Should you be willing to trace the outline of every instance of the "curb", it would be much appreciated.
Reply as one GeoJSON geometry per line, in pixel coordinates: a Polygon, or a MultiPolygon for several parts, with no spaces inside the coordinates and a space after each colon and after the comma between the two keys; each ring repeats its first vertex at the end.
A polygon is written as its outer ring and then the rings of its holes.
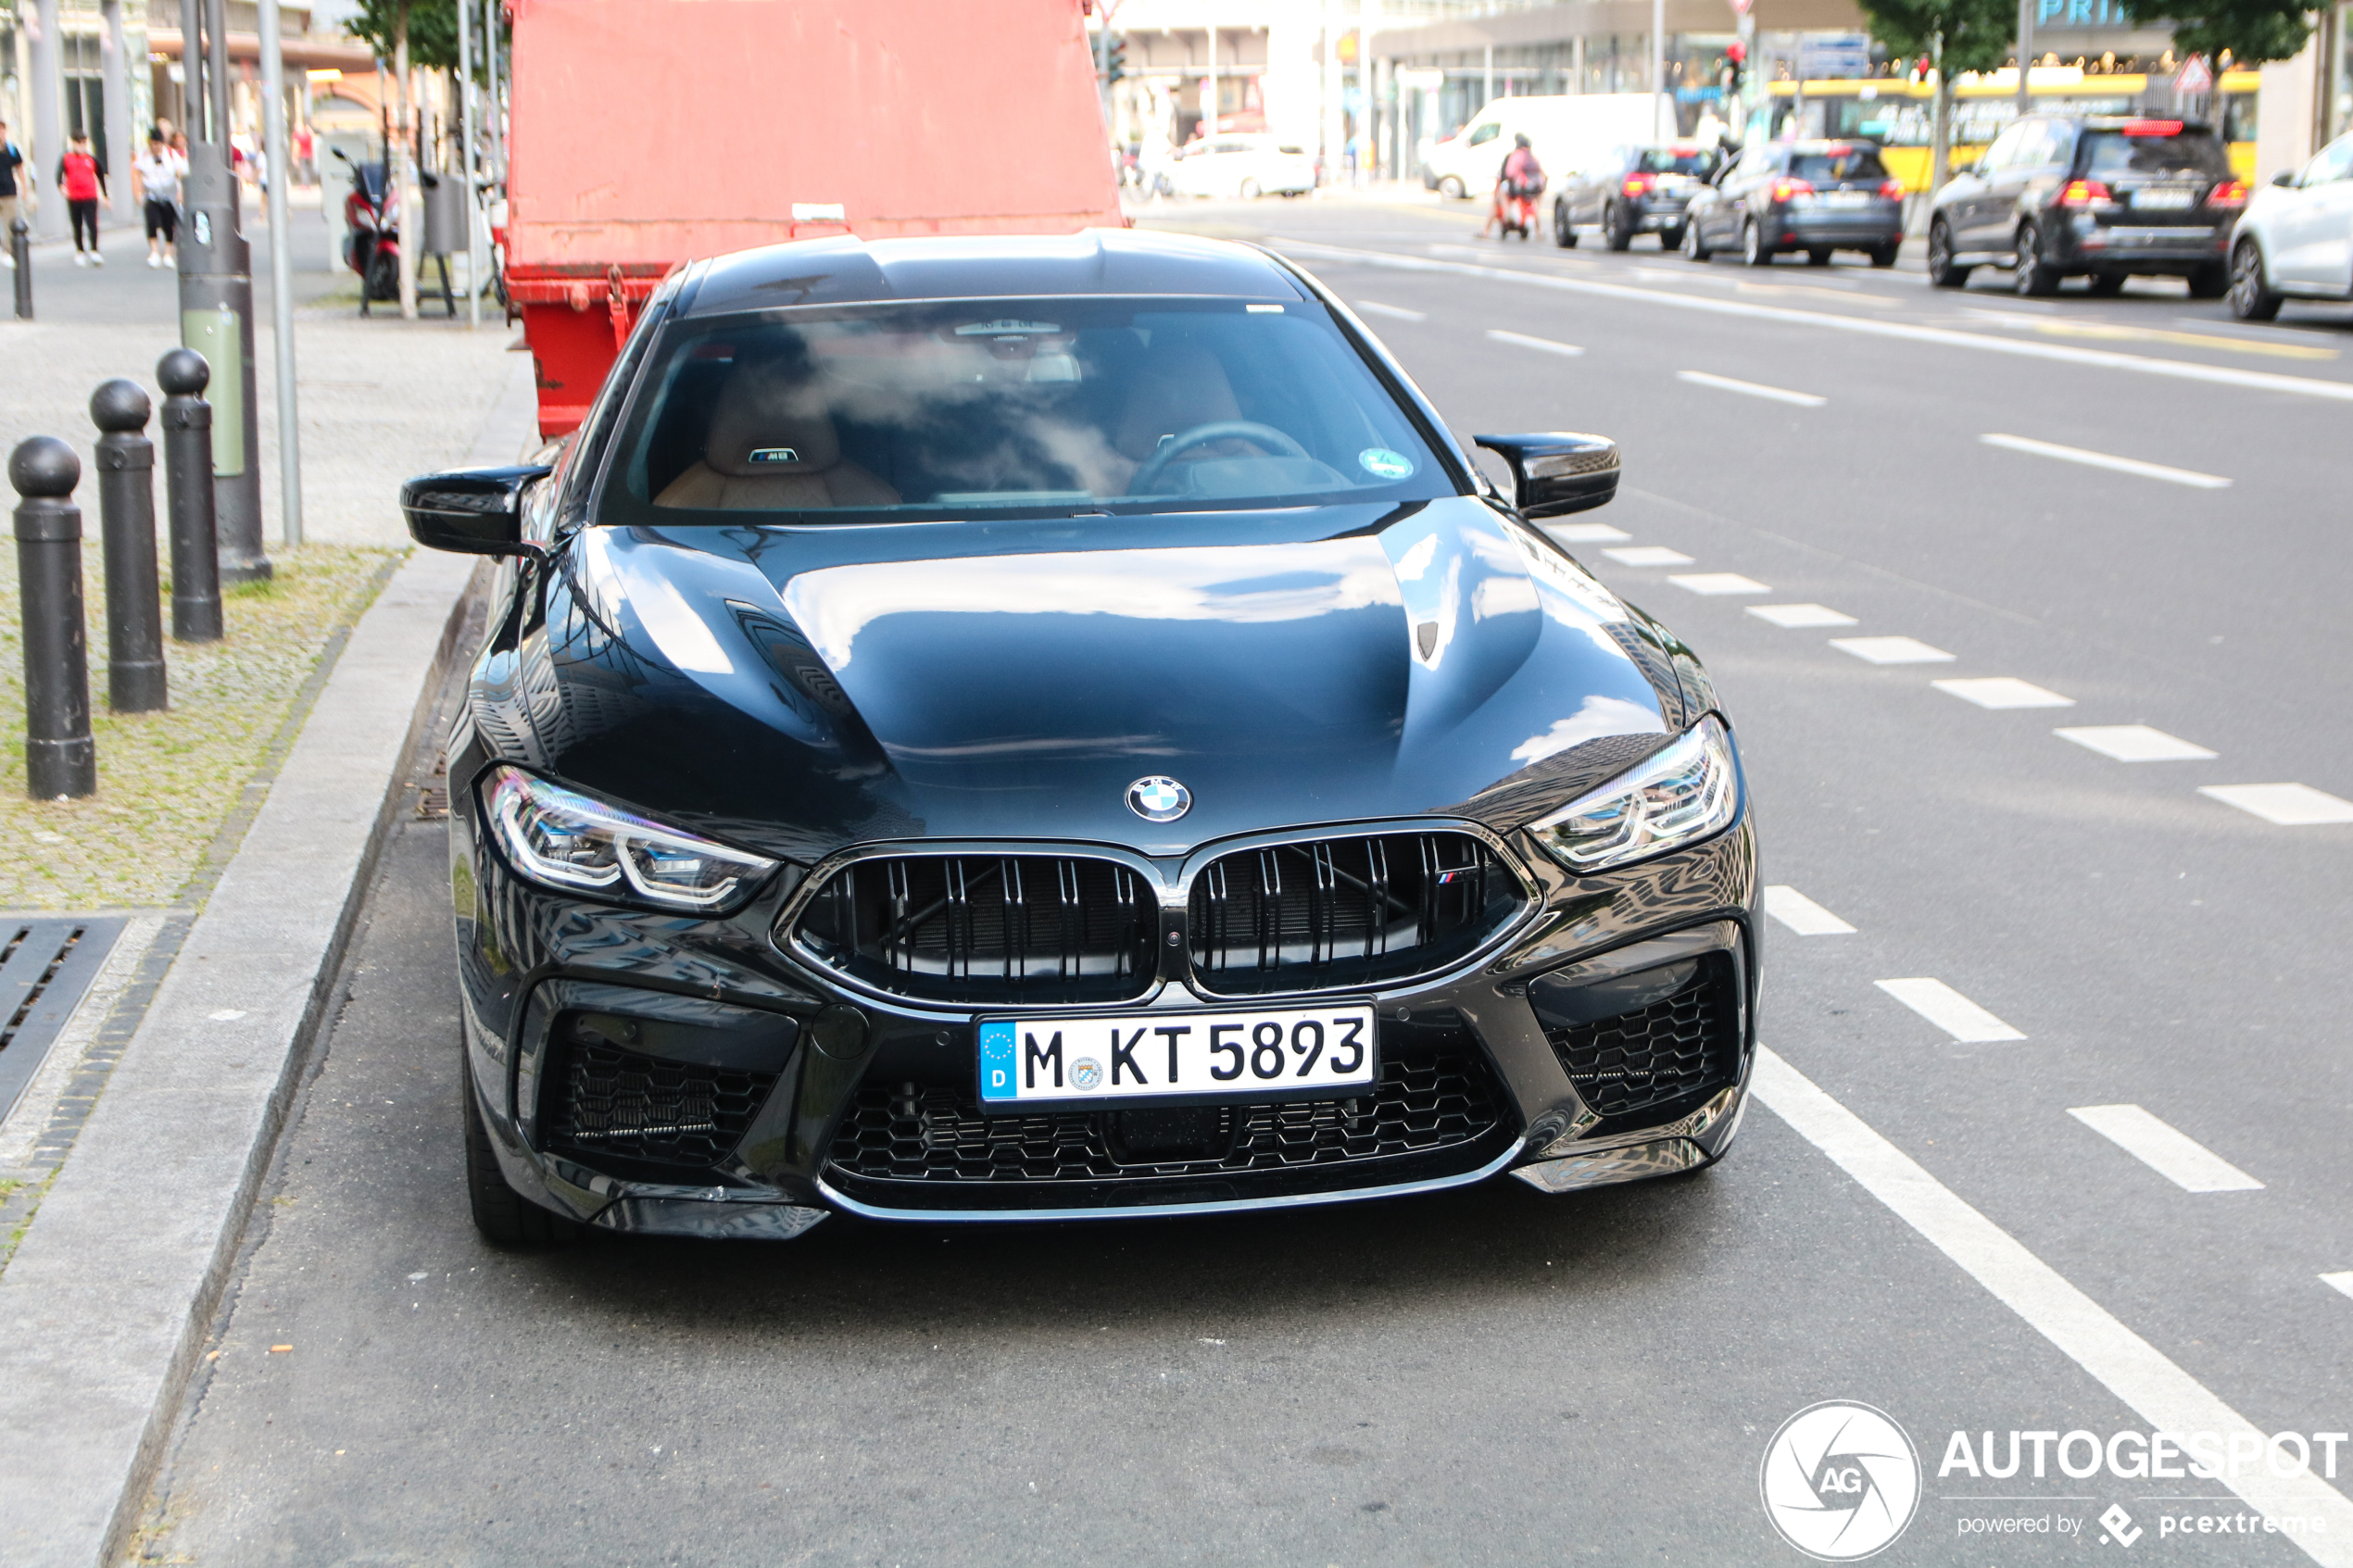
{"type": "Polygon", "coordinates": [[[247,1210],[265,1171],[307,1047],[321,1019],[387,829],[405,797],[404,772],[457,652],[475,563],[421,552],[409,558],[359,623],[249,833],[194,927],[0,1284],[0,1557],[10,1564],[105,1568],[120,1557],[238,1245],[247,1210]]]}

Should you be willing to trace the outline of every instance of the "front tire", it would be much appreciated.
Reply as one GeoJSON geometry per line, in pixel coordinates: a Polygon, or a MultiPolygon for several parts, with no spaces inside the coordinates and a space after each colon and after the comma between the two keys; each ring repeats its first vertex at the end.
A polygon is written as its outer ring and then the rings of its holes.
{"type": "Polygon", "coordinates": [[[1700,224],[1695,219],[1684,225],[1681,241],[1681,253],[1687,260],[1696,263],[1707,263],[1712,254],[1702,238],[1700,224]]]}
{"type": "Polygon", "coordinates": [[[2032,222],[2020,224],[2017,234],[2014,282],[2017,293],[2022,296],[2046,297],[2057,294],[2062,276],[2043,255],[2039,231],[2032,222]]]}
{"type": "Polygon", "coordinates": [[[1754,217],[1743,220],[1742,235],[1742,251],[1744,263],[1752,267],[1766,267],[1772,263],[1775,252],[1764,244],[1761,232],[1754,217]]]}
{"type": "Polygon", "coordinates": [[[576,1238],[583,1227],[576,1222],[552,1212],[522,1198],[506,1180],[479,1105],[472,1067],[460,1054],[461,1093],[464,1102],[465,1176],[472,1221],[483,1237],[497,1247],[522,1249],[558,1246],[576,1238]]]}
{"type": "Polygon", "coordinates": [[[1440,181],[1438,189],[1443,198],[1451,200],[1466,200],[1467,193],[1464,182],[1458,176],[1447,175],[1440,181]]]}
{"type": "Polygon", "coordinates": [[[398,273],[396,260],[391,256],[380,251],[371,257],[363,284],[367,298],[372,302],[384,302],[398,299],[398,273]]]}
{"type": "Polygon", "coordinates": [[[2283,295],[2268,287],[2265,280],[2263,259],[2259,245],[2252,237],[2240,241],[2233,256],[2229,300],[2232,313],[2236,320],[2251,321],[2270,321],[2275,318],[2284,301],[2283,295]]]}
{"type": "Polygon", "coordinates": [[[1868,253],[1869,263],[1874,269],[1891,269],[1896,264],[1900,251],[1900,240],[1871,247],[1868,253]]]}
{"type": "Polygon", "coordinates": [[[1604,222],[1607,245],[1612,252],[1623,252],[1629,249],[1633,236],[1633,230],[1617,209],[1604,208],[1604,222]]]}
{"type": "Polygon", "coordinates": [[[1831,247],[1814,247],[1807,251],[1807,265],[1814,267],[1827,267],[1831,264],[1833,253],[1831,247]]]}
{"type": "Polygon", "coordinates": [[[1956,264],[1949,229],[1942,216],[1931,220],[1928,239],[1927,270],[1931,285],[1957,289],[1965,287],[1972,269],[1956,264]]]}
{"type": "Polygon", "coordinates": [[[1262,188],[1257,181],[1246,178],[1239,182],[1237,194],[1240,199],[1254,201],[1260,198],[1263,194],[1262,188]]]}
{"type": "Polygon", "coordinates": [[[1660,231],[1659,240],[1662,252],[1680,251],[1684,245],[1684,236],[1690,227],[1688,220],[1684,225],[1660,231]]]}
{"type": "Polygon", "coordinates": [[[1556,201],[1553,208],[1553,231],[1555,243],[1560,248],[1572,249],[1577,246],[1579,240],[1578,232],[1569,220],[1568,210],[1565,203],[1556,201]]]}
{"type": "Polygon", "coordinates": [[[2228,264],[2217,262],[2203,266],[2189,275],[2187,281],[2190,296],[2195,299],[2207,300],[2221,298],[2231,292],[2233,284],[2233,268],[2228,264]]]}

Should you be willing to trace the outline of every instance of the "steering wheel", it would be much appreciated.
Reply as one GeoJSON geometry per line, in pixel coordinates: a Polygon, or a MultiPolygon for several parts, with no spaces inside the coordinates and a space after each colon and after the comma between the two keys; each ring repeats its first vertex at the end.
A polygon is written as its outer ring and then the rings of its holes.
{"type": "Polygon", "coordinates": [[[1179,453],[1213,441],[1239,438],[1269,449],[1270,454],[1310,459],[1312,456],[1300,443],[1278,429],[1258,422],[1238,420],[1214,421],[1197,425],[1164,441],[1129,481],[1129,493],[1147,495],[1179,453]]]}

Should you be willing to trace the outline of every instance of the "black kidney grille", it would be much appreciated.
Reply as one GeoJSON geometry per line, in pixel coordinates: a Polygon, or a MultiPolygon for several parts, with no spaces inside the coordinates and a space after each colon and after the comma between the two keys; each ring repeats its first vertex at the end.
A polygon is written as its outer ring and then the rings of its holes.
{"type": "Polygon", "coordinates": [[[1568,1076],[1591,1110],[1606,1119],[1617,1119],[1709,1093],[1733,1083],[1738,1075],[1742,1032],[1735,970],[1728,955],[1716,954],[1701,964],[1692,981],[1672,996],[1649,1006],[1594,1022],[1546,1030],[1547,1038],[1568,1076]]]}
{"type": "Polygon", "coordinates": [[[1459,832],[1337,837],[1236,852],[1210,863],[1194,882],[1190,903],[1191,962],[1202,988],[1227,995],[1356,987],[1439,971],[1468,955],[1517,914],[1526,897],[1516,878],[1482,839],[1459,832]]]}
{"type": "Polygon", "coordinates": [[[1466,1047],[1384,1060],[1378,1084],[1355,1098],[1220,1108],[1199,1113],[1199,1130],[1189,1148],[1171,1147],[1164,1125],[1180,1112],[1057,1112],[1026,1116],[984,1116],[967,1087],[908,1084],[862,1088],[829,1152],[833,1165],[853,1175],[902,1181],[1026,1183],[1259,1173],[1434,1152],[1475,1141],[1497,1126],[1503,1114],[1484,1069],[1466,1047]],[[1150,1138],[1131,1136],[1123,1117],[1152,1117],[1150,1138]]]}
{"type": "Polygon", "coordinates": [[[645,1056],[609,1046],[573,1042],[566,1045],[549,1135],[551,1146],[572,1148],[592,1159],[600,1154],[697,1167],[714,1166],[732,1153],[776,1082],[776,1074],[706,1067],[645,1056]]]}
{"type": "Polygon", "coordinates": [[[800,915],[794,934],[803,952],[881,989],[913,997],[966,1003],[1055,1003],[1124,999],[1140,995],[1154,979],[1153,936],[1159,921],[1156,896],[1148,880],[1118,862],[1090,858],[1039,856],[909,856],[857,861],[833,875],[800,915]]]}

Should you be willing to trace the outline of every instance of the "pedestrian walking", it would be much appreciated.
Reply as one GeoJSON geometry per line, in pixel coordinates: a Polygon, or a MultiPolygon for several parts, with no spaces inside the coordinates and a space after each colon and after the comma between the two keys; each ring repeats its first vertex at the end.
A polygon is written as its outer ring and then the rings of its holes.
{"type": "Polygon", "coordinates": [[[0,121],[0,267],[13,269],[14,261],[5,246],[10,225],[20,216],[30,218],[30,209],[24,199],[30,194],[32,183],[32,171],[20,149],[9,136],[6,121],[0,121]]]}
{"type": "Polygon", "coordinates": [[[150,132],[145,152],[133,163],[134,195],[141,198],[150,269],[175,264],[180,169],[160,125],[150,132]]]}
{"type": "Polygon", "coordinates": [[[98,248],[98,207],[107,194],[105,172],[91,151],[90,139],[86,133],[78,133],[71,137],[69,150],[60,160],[56,179],[68,203],[76,249],[76,266],[104,266],[104,258],[98,248]]]}

